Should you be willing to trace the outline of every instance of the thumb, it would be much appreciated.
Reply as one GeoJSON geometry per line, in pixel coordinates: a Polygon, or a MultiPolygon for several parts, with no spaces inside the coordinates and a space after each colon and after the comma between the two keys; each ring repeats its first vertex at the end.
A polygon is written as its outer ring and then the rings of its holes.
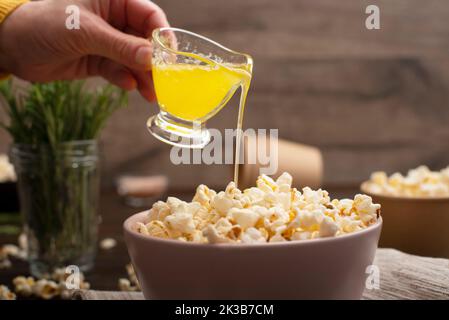
{"type": "Polygon", "coordinates": [[[88,42],[90,54],[102,56],[135,70],[150,70],[151,68],[152,47],[149,40],[121,32],[108,24],[104,23],[93,32],[88,42]]]}

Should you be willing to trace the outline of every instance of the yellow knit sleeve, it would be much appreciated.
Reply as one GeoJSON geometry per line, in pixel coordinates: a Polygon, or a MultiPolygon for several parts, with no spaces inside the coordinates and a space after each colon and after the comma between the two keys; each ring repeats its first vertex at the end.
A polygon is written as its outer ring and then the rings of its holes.
{"type": "MultiPolygon", "coordinates": [[[[0,24],[4,21],[7,16],[19,6],[24,3],[28,2],[28,0],[0,0],[0,24]]],[[[9,76],[7,73],[3,73],[0,69],[0,80],[2,80],[8,77],[9,76]]]]}
{"type": "Polygon", "coordinates": [[[28,2],[28,0],[0,0],[0,23],[2,23],[7,16],[15,9],[20,5],[26,2],[28,2]]]}

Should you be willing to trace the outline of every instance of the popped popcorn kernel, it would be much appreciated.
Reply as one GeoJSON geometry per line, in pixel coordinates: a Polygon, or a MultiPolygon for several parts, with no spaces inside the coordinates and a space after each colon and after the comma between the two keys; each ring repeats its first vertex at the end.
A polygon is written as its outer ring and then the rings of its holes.
{"type": "MultiPolygon", "coordinates": [[[[334,237],[361,230],[377,222],[379,217],[380,205],[373,203],[371,197],[359,194],[352,199],[332,200],[326,190],[313,190],[306,186],[301,192],[292,186],[292,178],[290,174],[284,173],[275,180],[263,174],[256,180],[256,186],[240,191],[233,182],[229,183],[224,191],[216,192],[204,185],[199,185],[191,203],[185,202],[170,196],[166,202],[159,201],[155,203],[148,213],[147,224],[139,222],[134,226],[135,230],[144,235],[187,242],[217,244],[224,243],[233,244],[244,243],[248,244],[298,241],[328,237],[334,237]]],[[[386,177],[380,174],[375,177],[378,181],[387,181],[386,177]]],[[[131,285],[123,281],[121,286],[129,290],[131,285]]],[[[449,169],[446,177],[449,182],[449,169]]]]}
{"type": "Polygon", "coordinates": [[[0,285],[0,300],[16,300],[16,295],[12,292],[10,290],[7,286],[3,285],[0,285]]]}
{"type": "Polygon", "coordinates": [[[449,196],[449,167],[443,169],[439,171],[432,171],[426,166],[419,166],[419,167],[409,170],[406,177],[399,173],[394,173],[388,177],[386,173],[381,171],[372,173],[370,179],[365,183],[367,191],[373,194],[409,197],[445,197],[449,196]]]}
{"type": "Polygon", "coordinates": [[[264,243],[267,241],[266,238],[262,232],[258,229],[252,227],[250,228],[249,228],[242,234],[241,239],[242,243],[264,243]]]}
{"type": "Polygon", "coordinates": [[[0,183],[3,182],[16,181],[16,174],[14,168],[12,164],[9,160],[8,156],[4,154],[0,154],[0,183]]]}

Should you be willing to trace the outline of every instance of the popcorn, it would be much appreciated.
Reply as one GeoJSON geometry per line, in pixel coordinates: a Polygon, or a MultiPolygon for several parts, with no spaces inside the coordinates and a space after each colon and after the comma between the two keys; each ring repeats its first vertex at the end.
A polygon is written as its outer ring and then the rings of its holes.
{"type": "Polygon", "coordinates": [[[242,243],[265,243],[266,241],[266,236],[259,230],[252,227],[250,228],[249,228],[242,234],[241,239],[242,243]]]}
{"type": "MultiPolygon", "coordinates": [[[[263,174],[256,181],[257,186],[240,191],[233,182],[229,183],[225,190],[218,193],[204,185],[198,186],[192,201],[188,203],[172,197],[168,198],[166,202],[159,201],[154,204],[145,221],[136,223],[135,230],[144,235],[190,242],[215,244],[226,243],[232,244],[243,243],[249,244],[303,240],[337,236],[361,230],[377,222],[381,205],[374,204],[369,196],[359,194],[353,199],[331,200],[327,191],[321,189],[316,190],[306,187],[300,191],[292,187],[292,177],[288,173],[284,173],[275,180],[263,174]]],[[[129,289],[133,286],[124,281],[120,286],[129,289]]],[[[386,177],[380,175],[375,178],[379,181],[385,181],[386,177]]],[[[449,182],[449,169],[446,174],[449,182]]]]}
{"type": "Polygon", "coordinates": [[[1,156],[0,154],[0,182],[3,182],[16,181],[16,176],[13,165],[10,163],[7,155],[2,154],[1,156]]]}
{"type": "Polygon", "coordinates": [[[285,242],[287,241],[283,236],[279,234],[275,234],[274,236],[270,238],[269,242],[285,242]]]}
{"type": "Polygon", "coordinates": [[[140,286],[138,282],[137,277],[132,264],[130,263],[125,266],[128,275],[128,279],[124,278],[120,278],[118,281],[118,286],[120,291],[128,291],[132,292],[141,290],[140,286]]]}
{"type": "Polygon", "coordinates": [[[16,259],[25,260],[27,255],[26,250],[23,249],[15,245],[11,244],[6,244],[0,247],[0,270],[3,269],[8,269],[12,267],[12,263],[10,259],[11,257],[16,259]]]}
{"type": "Polygon", "coordinates": [[[61,289],[59,285],[54,281],[45,279],[39,279],[33,287],[33,294],[46,300],[48,300],[60,295],[61,291],[61,289]]]}
{"type": "Polygon", "coordinates": [[[416,168],[409,170],[406,177],[399,173],[394,173],[389,178],[385,172],[375,172],[371,174],[370,180],[366,182],[366,188],[371,193],[384,195],[410,197],[445,197],[449,196],[449,167],[446,168],[439,171],[431,171],[427,166],[420,166],[416,168]]]}
{"type": "Polygon", "coordinates": [[[120,278],[118,281],[118,286],[120,291],[126,291],[131,292],[138,291],[139,289],[138,287],[131,284],[130,280],[124,278],[120,278]]]}
{"type": "Polygon", "coordinates": [[[191,234],[195,230],[195,226],[192,214],[191,214],[187,212],[178,211],[177,213],[175,210],[175,213],[166,217],[165,220],[166,225],[174,232],[178,232],[182,234],[191,234]]]}
{"type": "Polygon", "coordinates": [[[199,185],[197,188],[196,193],[193,199],[193,201],[200,203],[203,207],[210,209],[210,204],[211,200],[215,197],[216,193],[215,191],[210,189],[205,185],[199,185]]]}
{"type": "Polygon", "coordinates": [[[111,238],[106,238],[102,240],[101,240],[100,244],[100,248],[103,250],[110,250],[116,246],[117,245],[117,241],[115,239],[111,238]]]}
{"type": "Polygon", "coordinates": [[[151,221],[154,220],[161,220],[165,219],[166,216],[170,214],[170,206],[166,203],[162,201],[157,201],[150,210],[149,213],[149,217],[151,221]]]}
{"type": "Polygon", "coordinates": [[[357,194],[354,199],[354,202],[353,207],[357,211],[359,215],[361,220],[366,224],[368,224],[377,219],[378,212],[380,211],[380,204],[373,204],[372,202],[372,198],[361,194],[357,194]]]}
{"type": "Polygon", "coordinates": [[[330,218],[325,216],[320,225],[319,232],[319,236],[322,237],[331,237],[335,236],[339,229],[339,228],[336,222],[335,222],[330,218]]]}
{"type": "Polygon", "coordinates": [[[139,224],[139,225],[141,231],[144,227],[145,232],[139,231],[142,233],[148,235],[152,235],[161,238],[170,238],[170,233],[168,230],[167,226],[161,221],[157,220],[152,220],[154,221],[150,221],[147,225],[139,224]]]}
{"type": "Polygon", "coordinates": [[[35,281],[33,277],[28,277],[20,276],[13,279],[13,283],[15,287],[15,292],[21,296],[26,297],[30,297],[33,293],[33,288],[35,285],[35,281]]]}
{"type": "Polygon", "coordinates": [[[3,285],[0,285],[0,300],[14,300],[16,299],[16,295],[12,292],[11,292],[9,288],[3,285]]]}
{"type": "Polygon", "coordinates": [[[256,212],[250,209],[233,208],[229,210],[228,216],[234,220],[236,224],[240,225],[244,230],[248,228],[254,227],[259,219],[260,219],[260,215],[256,212]]]}
{"type": "Polygon", "coordinates": [[[214,244],[221,243],[228,243],[232,242],[232,240],[224,235],[219,233],[219,232],[214,225],[209,225],[204,229],[203,230],[203,234],[205,238],[206,238],[208,243],[214,244]]]}
{"type": "Polygon", "coordinates": [[[236,202],[231,198],[229,198],[225,192],[221,192],[219,193],[213,197],[211,204],[212,208],[213,208],[219,213],[222,215],[226,215],[229,210],[235,206],[236,202]]]}

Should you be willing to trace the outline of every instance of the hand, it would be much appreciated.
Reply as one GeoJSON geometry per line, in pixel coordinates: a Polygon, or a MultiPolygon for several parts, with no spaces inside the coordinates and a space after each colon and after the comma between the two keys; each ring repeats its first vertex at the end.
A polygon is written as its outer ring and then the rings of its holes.
{"type": "Polygon", "coordinates": [[[11,13],[0,26],[0,69],[26,80],[40,82],[75,79],[99,75],[116,85],[126,90],[138,89],[144,98],[150,100],[155,99],[151,73],[151,60],[152,48],[149,39],[154,28],[169,26],[164,12],[155,4],[147,0],[45,0],[24,4],[11,13]],[[69,30],[66,26],[67,13],[65,8],[70,5],[77,5],[80,10],[80,29],[69,30]]]}

